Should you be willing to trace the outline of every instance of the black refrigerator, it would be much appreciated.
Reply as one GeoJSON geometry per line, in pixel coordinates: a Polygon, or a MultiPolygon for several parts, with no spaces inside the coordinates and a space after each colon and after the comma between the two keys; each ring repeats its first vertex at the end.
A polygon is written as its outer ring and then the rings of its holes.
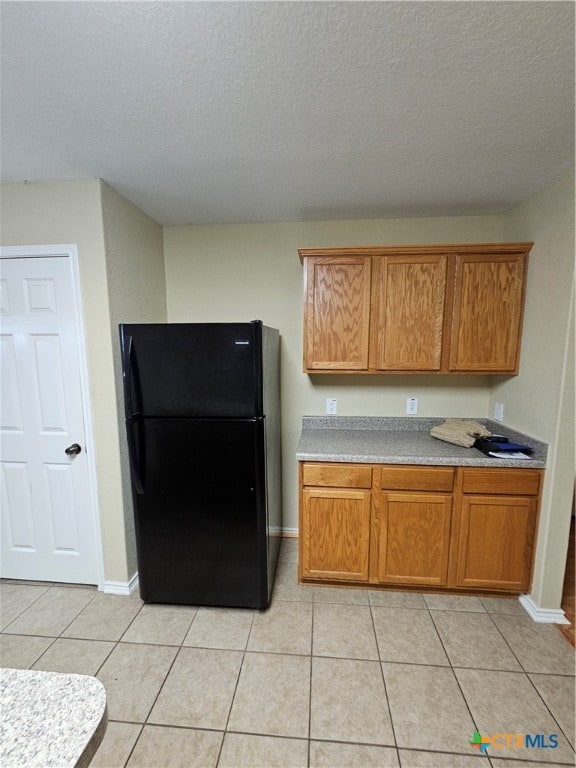
{"type": "Polygon", "coordinates": [[[121,324],[120,336],[126,427],[135,522],[140,593],[145,602],[195,605],[266,608],[270,600],[282,531],[279,390],[279,332],[256,321],[247,323],[153,324],[121,324]]]}

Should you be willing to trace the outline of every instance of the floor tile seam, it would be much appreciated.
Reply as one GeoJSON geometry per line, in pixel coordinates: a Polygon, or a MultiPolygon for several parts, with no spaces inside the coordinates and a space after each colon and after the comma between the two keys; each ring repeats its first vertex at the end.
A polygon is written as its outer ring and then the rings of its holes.
{"type": "MultiPolygon", "coordinates": [[[[512,646],[505,636],[496,622],[492,619],[496,628],[504,640],[519,663],[523,672],[528,675],[531,674],[559,675],[559,676],[576,677],[576,667],[573,674],[557,671],[537,671],[528,669],[524,663],[523,663],[518,654],[516,654],[512,646]]],[[[510,616],[514,619],[514,616],[510,614],[494,614],[500,616],[510,616]]],[[[538,622],[532,622],[536,624],[538,622]]]]}
{"type": "MultiPolygon", "coordinates": [[[[399,749],[396,745],[392,743],[380,741],[347,741],[340,739],[323,738],[315,736],[300,736],[283,733],[272,733],[269,731],[239,731],[229,728],[223,734],[232,734],[242,736],[265,736],[275,739],[286,739],[312,742],[312,741],[324,743],[350,744],[369,747],[385,747],[389,749],[399,749]]],[[[209,730],[205,728],[199,729],[191,728],[187,730],[209,730]]]]}
{"type": "Polygon", "coordinates": [[[472,669],[478,669],[484,671],[515,671],[517,672],[524,671],[519,659],[513,652],[509,645],[503,637],[505,644],[511,652],[513,657],[517,662],[520,668],[515,670],[499,669],[486,668],[482,667],[477,667],[473,665],[464,665],[453,662],[447,649],[435,620],[431,611],[431,618],[444,651],[448,659],[450,664],[453,668],[472,669]]]}
{"type": "MultiPolygon", "coordinates": [[[[310,658],[312,654],[308,653],[298,653],[287,651],[276,651],[278,650],[270,651],[255,650],[248,648],[243,653],[255,655],[276,656],[286,656],[297,657],[310,658]]],[[[237,652],[243,652],[242,650],[237,652]]]]}
{"type": "Polygon", "coordinates": [[[371,747],[375,746],[390,749],[397,751],[399,748],[394,744],[389,744],[370,742],[358,740],[346,740],[335,738],[314,738],[310,737],[311,742],[332,744],[332,743],[344,745],[363,746],[371,747]]]}
{"type": "MultiPolygon", "coordinates": [[[[46,587],[38,596],[34,601],[20,611],[17,615],[4,629],[8,629],[12,623],[14,623],[23,613],[34,605],[51,587],[46,587]]],[[[16,586],[21,586],[19,585],[13,585],[16,586]]],[[[1,631],[4,632],[4,630],[1,631]]],[[[20,585],[23,586],[25,585],[20,585]]]]}
{"type": "Polygon", "coordinates": [[[313,663],[314,641],[315,605],[313,601],[312,606],[311,637],[310,640],[310,654],[309,677],[308,715],[308,734],[307,757],[307,765],[310,766],[311,756],[311,743],[310,738],[312,731],[312,698],[313,676],[313,663]]]}
{"type": "Polygon", "coordinates": [[[145,724],[141,723],[137,724],[140,726],[137,736],[125,760],[122,768],[126,768],[134,752],[136,747],[139,742],[141,737],[144,732],[145,724]]]}
{"type": "Polygon", "coordinates": [[[292,741],[294,740],[302,742],[310,742],[310,737],[293,736],[282,734],[273,734],[267,733],[242,731],[233,729],[228,729],[223,732],[224,736],[228,735],[255,736],[260,736],[292,741]]]}
{"type": "MultiPolygon", "coordinates": [[[[144,719],[143,725],[149,724],[149,719],[152,712],[164,687],[169,676],[180,653],[180,648],[175,653],[173,658],[164,676],[164,678],[144,719]]],[[[174,648],[174,646],[167,646],[171,648],[174,648]]],[[[124,645],[128,645],[126,642],[124,645]]]]}
{"type": "Polygon", "coordinates": [[[489,614],[491,620],[497,631],[502,638],[505,644],[509,649],[513,656],[518,662],[522,671],[526,674],[528,673],[518,654],[517,655],[512,646],[508,641],[504,634],[498,625],[494,617],[495,615],[502,616],[511,615],[509,614],[489,614]]]}
{"type": "MultiPolygon", "coordinates": [[[[79,610],[58,635],[44,635],[35,633],[27,636],[52,637],[61,637],[62,635],[83,611],[94,599],[94,596],[88,603],[79,610]]],[[[16,634],[25,635],[28,633],[20,632],[14,633],[9,631],[10,627],[24,615],[38,601],[36,601],[28,606],[2,630],[2,634],[16,634]]],[[[45,591],[47,592],[52,588],[49,588],[45,591]]],[[[42,595],[37,599],[40,600],[43,595],[42,595]]]]}
{"type": "Polygon", "coordinates": [[[425,611],[429,611],[428,607],[416,606],[411,606],[389,605],[376,605],[370,602],[370,606],[372,609],[393,610],[398,610],[396,609],[404,610],[425,611]]]}
{"type": "Polygon", "coordinates": [[[245,659],[250,638],[254,624],[255,614],[253,611],[251,618],[251,622],[249,631],[247,635],[244,649],[242,653],[242,657],[237,674],[233,692],[231,697],[222,738],[220,744],[215,765],[218,766],[220,762],[222,752],[226,733],[228,728],[233,707],[245,659]]]}
{"type": "Polygon", "coordinates": [[[438,637],[439,641],[448,660],[452,675],[452,676],[461,695],[468,713],[476,731],[478,731],[478,724],[474,716],[470,705],[466,697],[457,675],[453,664],[435,623],[430,609],[430,619],[438,637]]]}
{"type": "MultiPolygon", "coordinates": [[[[374,662],[378,663],[380,660],[379,656],[370,657],[362,656],[347,656],[339,654],[319,653],[314,653],[310,655],[314,658],[334,659],[354,661],[370,662],[374,662]]],[[[377,651],[378,654],[378,648],[377,651]]]]}
{"type": "MultiPolygon", "coordinates": [[[[198,646],[186,646],[181,643],[163,643],[147,641],[123,640],[122,638],[112,641],[125,646],[134,646],[141,647],[143,644],[155,648],[177,648],[179,651],[183,648],[196,647],[198,646]]],[[[76,639],[82,639],[81,637],[76,639]]]]}
{"type": "MultiPolygon", "coordinates": [[[[67,640],[68,638],[55,637],[50,644],[38,657],[27,669],[32,669],[33,665],[38,663],[43,656],[50,650],[57,640],[67,640]]],[[[42,637],[42,635],[21,635],[21,637],[42,637]]],[[[13,637],[18,637],[18,635],[13,635],[13,637]]],[[[110,649],[110,653],[112,653],[112,649],[110,649]]],[[[36,670],[40,672],[44,670],[36,670]]],[[[105,657],[108,658],[108,656],[105,657]]]]}
{"type": "MultiPolygon", "coordinates": [[[[400,753],[405,752],[425,752],[431,755],[448,755],[455,757],[473,760],[480,766],[490,765],[490,762],[483,762],[489,760],[489,755],[486,754],[483,756],[477,752],[468,744],[464,744],[458,752],[453,746],[449,750],[443,749],[432,750],[429,748],[425,748],[418,746],[400,745],[398,749],[400,753]]],[[[513,761],[526,760],[526,755],[522,758],[507,758],[513,761]]],[[[440,765],[435,765],[434,768],[445,768],[445,762],[440,765]]],[[[470,732],[470,740],[473,734],[470,732]]],[[[541,768],[539,763],[537,768],[541,768]]]]}
{"type": "MultiPolygon", "coordinates": [[[[457,757],[467,756],[468,753],[462,752],[458,752],[448,749],[435,749],[415,747],[398,747],[398,751],[400,755],[400,761],[402,766],[401,755],[402,752],[420,752],[432,755],[442,754],[443,755],[449,755],[457,757]]],[[[488,764],[491,765],[490,756],[486,754],[485,756],[477,756],[471,752],[468,756],[472,759],[479,761],[479,765],[485,765],[484,760],[488,761],[488,764]]],[[[506,759],[517,762],[519,758],[498,758],[501,759],[506,759]]]]}
{"type": "Polygon", "coordinates": [[[528,673],[526,676],[537,695],[550,715],[560,731],[566,740],[567,744],[572,748],[573,752],[575,751],[575,746],[573,745],[571,740],[564,730],[559,721],[554,714],[528,673]]]}
{"type": "Polygon", "coordinates": [[[49,639],[58,639],[61,637],[60,635],[48,634],[45,635],[37,633],[15,632],[9,632],[7,628],[0,633],[0,634],[13,637],[19,636],[22,637],[41,637],[49,639]]]}
{"type": "MultiPolygon", "coordinates": [[[[541,759],[538,761],[526,757],[526,755],[517,757],[513,756],[502,756],[494,754],[490,756],[487,756],[490,761],[490,765],[493,766],[495,760],[502,761],[509,763],[510,767],[511,768],[518,764],[519,761],[523,761],[529,765],[534,764],[539,768],[542,766],[546,766],[550,768],[556,768],[556,766],[568,766],[571,768],[575,767],[573,762],[563,762],[557,760],[553,762],[544,761],[541,759]]],[[[482,758],[475,757],[474,759],[481,760],[482,758]]]]}
{"type": "MultiPolygon", "coordinates": [[[[51,638],[52,642],[48,646],[27,668],[32,671],[33,666],[38,663],[45,654],[54,644],[58,638],[51,638]]],[[[28,637],[43,637],[41,636],[25,636],[28,637]]],[[[13,637],[18,637],[18,635],[10,635],[13,637]]],[[[41,669],[36,671],[42,671],[41,669]]]]}
{"type": "MultiPolygon", "coordinates": [[[[551,711],[530,679],[528,673],[522,670],[478,670],[481,671],[494,671],[500,673],[516,674],[523,675],[530,683],[542,701],[546,709],[558,727],[570,747],[574,750],[569,740],[551,711]]],[[[454,673],[463,696],[471,715],[472,713],[460,684],[458,677],[456,674],[456,670],[461,670],[465,671],[471,668],[466,667],[459,667],[454,667],[454,673]]],[[[515,760],[521,758],[509,757],[499,757],[496,759],[504,759],[515,760]]],[[[479,730],[474,718],[472,719],[475,724],[476,730],[479,730]]],[[[569,763],[567,764],[571,765],[574,763],[569,763]]]]}
{"type": "Polygon", "coordinates": [[[576,685],[576,674],[573,674],[561,672],[552,672],[528,671],[527,674],[536,676],[540,675],[545,676],[550,676],[570,678],[574,680],[576,685]]]}
{"type": "Polygon", "coordinates": [[[0,578],[0,585],[13,586],[28,586],[44,588],[44,592],[53,587],[71,589],[76,588],[78,589],[98,591],[96,585],[88,584],[42,581],[23,579],[18,579],[0,578]]]}
{"type": "MultiPolygon", "coordinates": [[[[370,606],[370,614],[374,633],[376,640],[376,646],[378,657],[379,668],[384,690],[386,704],[392,732],[392,737],[394,742],[394,746],[397,750],[398,742],[395,729],[391,706],[386,683],[383,664],[381,660],[381,656],[380,645],[378,641],[378,635],[376,631],[374,616],[372,606],[370,606]]],[[[397,751],[396,751],[396,755],[400,765],[400,759],[397,751]]]]}
{"type": "Polygon", "coordinates": [[[446,658],[448,662],[448,666],[453,669],[452,670],[454,673],[454,666],[451,659],[445,644],[442,638],[433,616],[432,612],[429,608],[428,612],[430,621],[438,639],[441,647],[446,658]]]}
{"type": "MultiPolygon", "coordinates": [[[[100,594],[97,590],[94,595],[80,610],[76,613],[74,617],[66,626],[58,636],[59,637],[63,637],[64,632],[66,632],[73,623],[96,598],[100,594]]],[[[82,638],[70,638],[73,639],[84,639],[82,638]]]]}
{"type": "Polygon", "coordinates": [[[113,646],[94,674],[95,678],[99,674],[111,655],[116,649],[119,644],[119,641],[111,641],[113,642],[113,646]]]}
{"type": "MultiPolygon", "coordinates": [[[[323,659],[333,661],[347,661],[367,663],[375,664],[377,665],[381,663],[380,657],[374,658],[361,658],[341,655],[337,656],[326,655],[320,654],[312,654],[311,656],[312,660],[317,659],[323,659]]],[[[429,665],[419,664],[416,666],[431,666],[429,665]]],[[[405,663],[403,662],[392,662],[395,663],[405,663]]],[[[436,666],[438,665],[430,665],[432,666],[436,666]]]]}
{"type": "Polygon", "coordinates": [[[123,637],[124,637],[141,612],[145,604],[144,601],[138,610],[134,615],[125,628],[118,639],[119,642],[121,642],[123,637]]]}
{"type": "Polygon", "coordinates": [[[198,617],[199,611],[200,606],[196,606],[196,609],[194,615],[191,620],[189,625],[180,644],[180,648],[189,647],[195,647],[193,646],[185,646],[184,644],[187,638],[190,633],[193,626],[198,617]]]}
{"type": "Polygon", "coordinates": [[[428,607],[428,609],[431,613],[434,612],[446,612],[460,614],[466,614],[485,615],[490,613],[484,609],[480,610],[474,610],[462,608],[446,608],[432,607],[428,607]]]}
{"type": "Polygon", "coordinates": [[[313,600],[304,600],[298,599],[292,600],[279,597],[277,597],[274,599],[278,602],[293,604],[296,603],[309,604],[313,604],[313,600]]]}

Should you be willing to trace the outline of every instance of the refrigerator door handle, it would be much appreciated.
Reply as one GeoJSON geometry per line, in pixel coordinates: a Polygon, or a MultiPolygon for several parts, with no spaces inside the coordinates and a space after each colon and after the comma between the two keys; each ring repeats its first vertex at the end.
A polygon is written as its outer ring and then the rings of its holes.
{"type": "Polygon", "coordinates": [[[139,458],[137,454],[136,440],[134,432],[135,430],[135,424],[134,420],[126,420],[128,450],[130,462],[132,479],[135,490],[137,494],[142,495],[144,491],[139,463],[139,458]]]}
{"type": "Polygon", "coordinates": [[[124,385],[125,415],[126,419],[132,419],[132,368],[133,346],[133,338],[131,335],[126,343],[123,344],[123,371],[124,385]]]}
{"type": "Polygon", "coordinates": [[[126,419],[131,419],[135,416],[140,414],[140,408],[134,410],[133,406],[132,397],[133,391],[137,395],[139,391],[139,387],[138,372],[134,352],[133,337],[129,336],[126,344],[123,345],[123,353],[124,357],[123,366],[124,388],[125,398],[125,415],[126,419]],[[135,388],[133,389],[133,381],[134,379],[135,388]]]}

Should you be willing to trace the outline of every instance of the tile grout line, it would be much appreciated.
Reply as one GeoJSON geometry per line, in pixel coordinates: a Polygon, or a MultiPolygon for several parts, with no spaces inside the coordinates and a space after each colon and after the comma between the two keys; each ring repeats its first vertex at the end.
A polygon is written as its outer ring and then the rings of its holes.
{"type": "MultiPolygon", "coordinates": [[[[0,632],[1,633],[5,633],[5,630],[9,628],[20,616],[37,602],[41,599],[42,596],[48,592],[51,587],[46,587],[40,595],[27,606],[23,608],[21,612],[17,614],[17,616],[10,621],[0,632]]],[[[15,586],[24,586],[22,585],[12,585],[15,586]]]]}
{"type": "MultiPolygon", "coordinates": [[[[177,649],[162,682],[143,722],[137,737],[128,755],[123,767],[127,766],[137,746],[144,731],[145,725],[150,725],[149,720],[150,715],[157,701],[169,675],[183,646],[183,643],[191,627],[197,616],[197,609],[194,616],[191,620],[187,630],[183,635],[182,640],[178,646],[160,646],[163,647],[176,647],[177,649]]],[[[122,635],[123,637],[142,610],[145,604],[144,602],[122,635]]],[[[121,642],[121,638],[116,644],[119,646],[121,642]]],[[[131,643],[124,642],[124,645],[131,645],[131,643]]],[[[145,645],[141,644],[132,643],[132,645],[145,645]]],[[[146,644],[149,645],[157,645],[155,644],[146,644]]]]}
{"type": "Polygon", "coordinates": [[[386,684],[382,659],[381,657],[380,646],[375,626],[375,622],[373,614],[373,607],[369,602],[369,606],[370,614],[375,640],[378,657],[378,662],[383,685],[386,703],[387,705],[390,722],[396,755],[399,765],[401,764],[398,748],[398,741],[394,724],[391,706],[386,684]]]}
{"type": "MultiPolygon", "coordinates": [[[[112,646],[107,655],[98,668],[99,672],[119,645],[132,645],[136,646],[145,644],[157,647],[164,647],[177,648],[175,656],[151,707],[145,722],[143,723],[133,723],[140,727],[136,741],[127,759],[129,760],[146,724],[149,724],[148,719],[152,710],[174,664],[179,653],[185,647],[183,644],[187,635],[197,618],[198,611],[195,612],[194,616],[190,621],[187,632],[184,633],[184,637],[178,645],[171,644],[149,643],[143,643],[124,641],[122,639],[141,613],[143,606],[142,604],[118,640],[112,641],[112,646]]],[[[528,673],[517,655],[513,650],[495,621],[495,616],[507,616],[510,614],[494,614],[489,610],[471,612],[475,614],[487,613],[490,616],[491,622],[495,625],[498,632],[511,652],[513,657],[518,661],[521,670],[488,670],[496,672],[510,672],[514,674],[524,674],[530,681],[532,687],[536,689],[539,699],[543,699],[534,683],[529,676],[529,674],[539,675],[556,674],[552,672],[548,673],[528,673]]],[[[461,688],[457,677],[455,674],[455,669],[478,669],[481,671],[479,667],[455,667],[447,653],[442,639],[439,635],[439,630],[435,623],[434,616],[435,611],[427,605],[423,610],[427,610],[446,656],[448,660],[448,665],[412,664],[412,662],[387,662],[391,664],[398,663],[404,663],[413,666],[435,666],[447,668],[451,668],[469,712],[472,715],[470,708],[461,688]]],[[[219,762],[221,755],[225,733],[235,731],[228,731],[228,727],[233,704],[243,664],[248,648],[249,640],[254,622],[254,614],[252,614],[252,620],[246,643],[244,648],[242,661],[230,707],[228,713],[227,721],[224,732],[219,729],[200,729],[203,730],[213,730],[219,733],[223,733],[218,760],[219,762]]],[[[312,631],[310,658],[310,688],[309,711],[308,760],[310,761],[311,734],[312,672],[312,666],[314,655],[314,647],[313,643],[314,633],[314,612],[315,601],[313,598],[312,603],[312,618],[311,633],[312,631]]],[[[51,641],[49,645],[32,664],[35,664],[55,644],[56,640],[61,639],[67,640],[72,639],[88,642],[93,638],[62,638],[62,635],[69,627],[91,604],[96,599],[96,594],[79,612],[63,630],[58,637],[47,636],[51,641]]],[[[368,606],[371,610],[371,615],[373,630],[376,637],[376,644],[379,662],[382,670],[382,660],[374,623],[373,608],[383,606],[373,606],[369,599],[368,606]]],[[[392,730],[396,746],[395,748],[399,759],[399,749],[396,742],[396,737],[387,695],[386,685],[384,679],[384,686],[390,714],[392,730]]],[[[43,593],[20,614],[12,621],[15,621],[30,608],[48,592],[50,588],[47,588],[43,593]]],[[[549,708],[545,701],[543,701],[544,705],[561,732],[565,733],[549,708]]],[[[279,601],[285,604],[311,604],[307,601],[297,600],[279,601]]],[[[325,604],[329,605],[350,606],[348,603],[335,602],[325,604]]],[[[319,656],[318,658],[341,658],[345,660],[350,660],[350,656],[334,657],[323,657],[319,656]]],[[[272,651],[255,651],[254,653],[264,654],[277,653],[272,651]]],[[[462,613],[461,611],[456,611],[448,609],[436,609],[439,610],[446,610],[451,613],[462,613]]],[[[561,677],[574,677],[571,675],[559,673],[561,677]]],[[[431,752],[433,754],[437,750],[424,750],[420,749],[419,751],[431,752]]],[[[286,654],[296,656],[304,656],[309,654],[286,654]]],[[[502,760],[512,760],[516,758],[503,757],[502,760]]],[[[353,603],[357,607],[361,607],[364,605],[353,603]]],[[[491,765],[489,756],[487,756],[488,764],[491,765]]],[[[130,722],[132,721],[112,721],[110,722],[130,722]]],[[[185,730],[197,730],[189,728],[185,728],[185,730]]],[[[10,632],[5,635],[13,636],[10,632]]],[[[366,661],[371,661],[374,659],[366,659],[366,661]]],[[[32,635],[38,637],[43,637],[39,635],[32,635]]],[[[570,747],[570,741],[566,739],[570,747]]],[[[341,742],[344,743],[354,743],[352,742],[341,742]]],[[[460,755],[463,753],[453,753],[460,755]]],[[[466,610],[464,613],[470,613],[466,610]]]]}
{"type": "Polygon", "coordinates": [[[497,631],[512,654],[517,661],[520,667],[520,671],[525,674],[528,674],[521,660],[514,650],[512,646],[507,639],[495,620],[494,615],[510,615],[508,614],[494,614],[488,613],[493,624],[497,631]]]}
{"type": "MultiPolygon", "coordinates": [[[[554,673],[542,673],[528,672],[521,660],[515,652],[495,620],[492,615],[489,614],[494,625],[508,647],[520,665],[522,672],[528,680],[530,684],[542,702],[560,731],[563,735],[569,747],[575,752],[575,748],[566,734],[552,711],[546,702],[536,686],[530,677],[530,674],[547,674],[554,675],[554,673]]],[[[495,614],[505,616],[514,614],[495,614]]]]}
{"type": "Polygon", "coordinates": [[[236,679],[233,693],[230,700],[230,704],[225,724],[222,733],[222,737],[215,766],[215,768],[219,765],[226,736],[226,734],[230,732],[228,729],[232,710],[240,679],[243,669],[250,638],[254,624],[255,614],[253,610],[252,614],[252,618],[249,631],[247,635],[241,661],[236,679]]]}
{"type": "MultiPolygon", "coordinates": [[[[568,737],[563,728],[555,716],[535,684],[532,680],[529,673],[526,673],[526,677],[527,677],[531,685],[547,710],[560,731],[566,740],[567,745],[571,748],[573,753],[575,753],[575,748],[571,741],[568,737]]],[[[533,674],[538,674],[536,673],[530,673],[533,674]]]]}
{"type": "MultiPolygon", "coordinates": [[[[487,614],[501,636],[504,642],[520,665],[520,670],[488,670],[476,667],[472,667],[454,666],[445,647],[435,623],[431,609],[430,608],[431,619],[448,660],[453,673],[476,728],[478,731],[478,726],[470,708],[455,671],[457,669],[461,669],[465,670],[469,669],[481,671],[493,671],[499,673],[523,674],[534,688],[561,732],[565,737],[568,744],[571,747],[570,741],[566,736],[557,720],[540,695],[524,666],[508,642],[495,621],[491,612],[485,609],[485,613],[487,614]]],[[[503,757],[499,759],[508,759],[513,760],[517,758],[503,757]]],[[[514,615],[512,614],[494,614],[497,615],[514,615]]],[[[487,756],[490,760],[490,756],[487,756]]]]}
{"type": "Polygon", "coordinates": [[[309,681],[309,703],[308,707],[309,711],[308,724],[307,759],[307,765],[310,766],[311,757],[312,723],[312,697],[313,675],[314,643],[315,604],[314,599],[317,593],[313,592],[312,612],[311,631],[310,654],[309,681]]]}
{"type": "MultiPolygon", "coordinates": [[[[51,590],[59,587],[54,587],[50,586],[32,603],[28,606],[15,618],[2,630],[1,634],[14,634],[6,631],[15,623],[43,597],[51,590]]],[[[98,591],[80,610],[79,610],[58,635],[56,635],[56,638],[60,638],[65,631],[92,602],[97,597],[98,591]]],[[[28,635],[31,636],[37,636],[41,637],[45,635],[28,635]]],[[[44,637],[55,637],[52,635],[47,635],[44,637]]]]}
{"type": "Polygon", "coordinates": [[[428,608],[430,620],[433,626],[448,661],[450,670],[451,669],[453,678],[461,695],[476,731],[479,731],[478,724],[472,712],[471,708],[462,688],[460,681],[457,676],[453,664],[435,623],[431,609],[424,597],[424,599],[428,608]]]}

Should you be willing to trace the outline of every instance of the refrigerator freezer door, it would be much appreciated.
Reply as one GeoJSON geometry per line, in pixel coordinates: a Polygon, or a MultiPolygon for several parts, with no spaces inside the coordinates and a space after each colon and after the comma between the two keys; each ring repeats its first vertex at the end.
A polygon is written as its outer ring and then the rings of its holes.
{"type": "Polygon", "coordinates": [[[267,531],[264,444],[264,419],[242,420],[205,420],[143,419],[138,426],[141,431],[140,477],[142,494],[133,486],[141,598],[147,602],[262,608],[268,605],[268,587],[266,547],[267,531]]]}
{"type": "Polygon", "coordinates": [[[249,323],[168,324],[122,324],[120,328],[126,419],[141,415],[147,417],[206,418],[249,418],[263,415],[261,370],[262,324],[257,321],[249,323]]]}

